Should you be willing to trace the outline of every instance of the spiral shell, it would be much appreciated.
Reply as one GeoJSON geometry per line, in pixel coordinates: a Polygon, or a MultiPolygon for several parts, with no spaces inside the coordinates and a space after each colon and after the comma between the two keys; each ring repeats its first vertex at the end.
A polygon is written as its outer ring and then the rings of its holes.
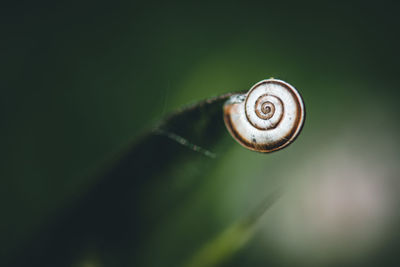
{"type": "Polygon", "coordinates": [[[304,123],[305,115],[305,110],[303,101],[300,95],[294,87],[283,81],[275,79],[270,79],[261,81],[253,86],[246,95],[234,95],[224,104],[224,121],[230,133],[240,144],[249,149],[261,152],[272,152],[283,148],[293,142],[300,132],[304,123]]]}

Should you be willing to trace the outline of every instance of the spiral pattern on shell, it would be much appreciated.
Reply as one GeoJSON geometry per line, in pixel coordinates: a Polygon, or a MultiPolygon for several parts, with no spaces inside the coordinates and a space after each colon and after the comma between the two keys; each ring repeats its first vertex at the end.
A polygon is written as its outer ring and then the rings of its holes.
{"type": "Polygon", "coordinates": [[[224,120],[227,127],[232,136],[242,145],[249,149],[261,152],[270,152],[278,150],[290,144],[297,137],[301,130],[304,123],[305,113],[304,104],[300,95],[294,87],[283,81],[275,79],[268,79],[255,84],[246,95],[234,95],[224,104],[224,120]]]}

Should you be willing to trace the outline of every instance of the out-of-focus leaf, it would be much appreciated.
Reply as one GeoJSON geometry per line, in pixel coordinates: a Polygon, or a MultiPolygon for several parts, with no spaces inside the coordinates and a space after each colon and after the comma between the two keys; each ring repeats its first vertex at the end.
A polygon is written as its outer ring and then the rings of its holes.
{"type": "Polygon", "coordinates": [[[77,203],[65,210],[59,210],[58,220],[48,222],[24,248],[15,255],[11,255],[7,266],[88,266],[136,266],[138,258],[143,258],[143,243],[148,235],[189,195],[195,191],[197,185],[203,182],[207,174],[224,150],[224,140],[231,140],[222,121],[222,104],[231,94],[227,94],[195,104],[171,115],[120,156],[102,176],[98,183],[91,188],[77,203]]]}
{"type": "Polygon", "coordinates": [[[230,258],[237,251],[243,246],[244,246],[254,233],[256,224],[259,219],[276,201],[280,195],[280,191],[275,191],[269,195],[260,208],[256,210],[247,217],[235,223],[234,223],[219,235],[208,243],[195,254],[184,266],[189,267],[214,267],[219,266],[230,258]]]}

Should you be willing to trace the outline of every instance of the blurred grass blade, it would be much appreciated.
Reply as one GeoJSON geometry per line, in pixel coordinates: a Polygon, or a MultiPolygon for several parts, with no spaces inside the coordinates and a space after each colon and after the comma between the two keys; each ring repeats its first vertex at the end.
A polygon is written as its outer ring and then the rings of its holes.
{"type": "Polygon", "coordinates": [[[7,263],[1,266],[67,266],[76,265],[76,262],[87,262],[86,255],[96,255],[96,261],[102,266],[137,266],[136,259],[144,254],[142,244],[152,230],[156,227],[193,192],[211,168],[217,161],[216,157],[225,150],[218,150],[223,139],[231,140],[223,124],[222,105],[231,94],[227,94],[198,103],[178,111],[167,118],[117,157],[113,163],[107,163],[106,171],[101,171],[98,175],[97,183],[68,207],[61,207],[26,244],[22,249],[10,254],[4,259],[7,263]]]}
{"type": "Polygon", "coordinates": [[[264,213],[278,200],[281,195],[281,191],[277,190],[270,194],[264,201],[261,207],[257,209],[252,213],[241,221],[234,223],[214,239],[212,240],[199,250],[183,267],[214,267],[219,266],[235,254],[238,250],[242,248],[253,235],[256,229],[256,224],[264,213]]]}

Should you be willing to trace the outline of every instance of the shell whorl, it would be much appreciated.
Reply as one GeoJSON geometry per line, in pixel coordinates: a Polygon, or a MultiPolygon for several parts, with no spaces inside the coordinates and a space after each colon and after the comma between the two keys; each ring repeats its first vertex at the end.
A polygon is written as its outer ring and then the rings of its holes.
{"type": "Polygon", "coordinates": [[[275,79],[268,79],[255,84],[246,95],[236,95],[231,97],[224,105],[224,120],[227,127],[232,136],[242,145],[249,149],[261,152],[270,152],[278,150],[290,144],[297,136],[300,132],[304,123],[305,112],[303,100],[295,88],[289,84],[283,81],[275,79]]]}

